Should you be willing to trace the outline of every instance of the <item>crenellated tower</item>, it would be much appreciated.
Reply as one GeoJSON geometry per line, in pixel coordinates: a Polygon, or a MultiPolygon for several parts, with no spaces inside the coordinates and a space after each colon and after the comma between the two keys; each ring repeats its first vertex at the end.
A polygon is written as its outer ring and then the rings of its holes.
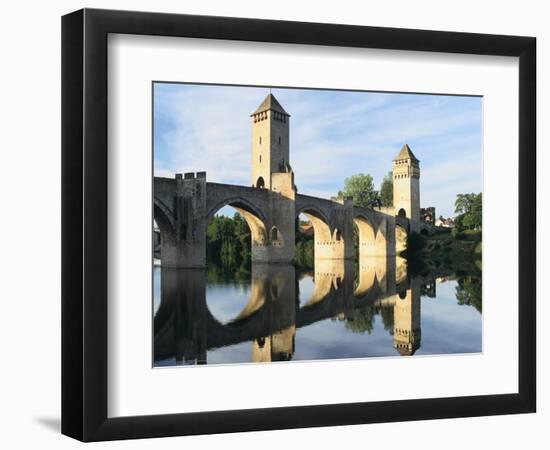
{"type": "Polygon", "coordinates": [[[393,160],[393,206],[396,215],[406,217],[414,221],[420,221],[420,199],[419,184],[420,172],[419,161],[415,156],[409,146],[406,143],[402,148],[397,156],[393,160]]]}
{"type": "Polygon", "coordinates": [[[394,348],[403,356],[407,355],[409,356],[414,354],[421,344],[421,297],[419,288],[411,288],[395,295],[394,316],[394,348]]]}
{"type": "Polygon", "coordinates": [[[291,262],[294,256],[295,228],[295,203],[296,189],[294,183],[294,174],[289,163],[289,115],[271,92],[251,116],[252,122],[252,149],[251,184],[253,188],[269,191],[269,197],[268,213],[264,224],[266,228],[266,237],[261,245],[253,245],[252,252],[252,260],[258,262],[291,262]]]}
{"type": "Polygon", "coordinates": [[[252,143],[251,186],[258,188],[272,189],[272,174],[290,172],[289,155],[289,115],[274,96],[270,93],[251,116],[252,120],[252,143]]]}

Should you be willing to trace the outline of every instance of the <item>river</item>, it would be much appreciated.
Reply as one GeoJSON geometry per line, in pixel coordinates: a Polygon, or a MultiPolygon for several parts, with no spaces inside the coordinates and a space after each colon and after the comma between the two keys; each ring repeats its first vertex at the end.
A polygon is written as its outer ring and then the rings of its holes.
{"type": "Polygon", "coordinates": [[[249,271],[210,266],[207,270],[169,269],[154,267],[154,367],[179,365],[239,363],[433,355],[482,352],[481,278],[472,275],[408,274],[405,260],[385,260],[357,264],[340,261],[316,261],[314,270],[303,271],[289,265],[255,266],[249,271]]]}

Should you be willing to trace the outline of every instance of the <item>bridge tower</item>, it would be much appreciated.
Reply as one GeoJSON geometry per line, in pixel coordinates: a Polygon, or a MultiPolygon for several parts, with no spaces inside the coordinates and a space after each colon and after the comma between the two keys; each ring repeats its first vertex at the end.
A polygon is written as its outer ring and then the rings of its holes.
{"type": "Polygon", "coordinates": [[[397,156],[393,160],[393,203],[395,214],[399,216],[406,217],[413,221],[418,222],[420,219],[420,199],[419,184],[420,172],[419,161],[415,156],[409,146],[406,143],[402,148],[397,156]]]}
{"type": "Polygon", "coordinates": [[[268,212],[268,220],[266,226],[268,233],[267,241],[262,245],[254,245],[252,251],[252,260],[256,262],[268,262],[287,263],[293,260],[295,243],[295,196],[294,175],[290,165],[289,150],[289,115],[274,96],[270,92],[251,116],[252,122],[252,147],[251,182],[252,188],[270,190],[268,212]]]}
{"type": "Polygon", "coordinates": [[[251,183],[253,187],[259,188],[272,189],[272,173],[290,172],[289,155],[289,120],[290,116],[279,103],[275,96],[270,93],[251,116],[252,120],[252,146],[251,183]]]}
{"type": "Polygon", "coordinates": [[[421,340],[421,301],[420,288],[416,287],[412,287],[404,291],[395,295],[394,314],[394,348],[403,356],[408,356],[413,355],[420,346],[421,340]]]}

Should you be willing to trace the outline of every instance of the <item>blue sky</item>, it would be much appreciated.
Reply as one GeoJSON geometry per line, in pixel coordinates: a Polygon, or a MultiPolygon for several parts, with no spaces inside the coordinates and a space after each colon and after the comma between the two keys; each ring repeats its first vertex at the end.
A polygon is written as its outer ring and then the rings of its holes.
{"type": "MultiPolygon", "coordinates": [[[[422,207],[435,206],[438,215],[451,216],[454,212],[454,202],[457,193],[482,191],[482,99],[478,97],[288,89],[273,88],[272,92],[290,115],[290,161],[295,173],[295,181],[300,193],[328,198],[341,189],[345,178],[356,173],[371,173],[377,189],[384,175],[391,170],[391,160],[406,142],[421,162],[420,190],[422,207]]],[[[154,171],[156,176],[172,176],[176,173],[207,171],[207,180],[250,186],[251,122],[250,115],[269,92],[269,88],[154,83],[154,171]]]]}

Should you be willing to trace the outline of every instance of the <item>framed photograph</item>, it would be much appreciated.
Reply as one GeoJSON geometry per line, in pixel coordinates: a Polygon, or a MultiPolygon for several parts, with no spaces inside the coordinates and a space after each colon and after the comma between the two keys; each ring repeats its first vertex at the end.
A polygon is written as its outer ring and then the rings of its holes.
{"type": "Polygon", "coordinates": [[[84,9],[62,17],[62,433],[83,441],[91,441],[535,412],[536,394],[535,228],[536,38],[232,18],[84,9]]]}

